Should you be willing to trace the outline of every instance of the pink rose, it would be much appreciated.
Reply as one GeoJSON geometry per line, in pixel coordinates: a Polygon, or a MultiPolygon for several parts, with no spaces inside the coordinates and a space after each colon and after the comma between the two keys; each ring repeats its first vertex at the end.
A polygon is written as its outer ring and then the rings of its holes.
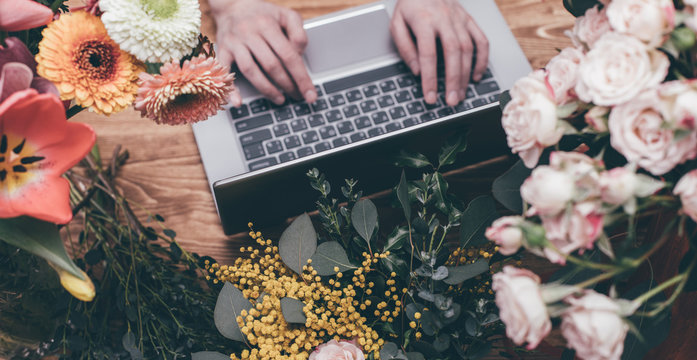
{"type": "Polygon", "coordinates": [[[524,219],[520,216],[505,216],[494,221],[491,226],[486,229],[485,234],[486,238],[496,243],[499,247],[499,252],[504,255],[511,255],[517,252],[523,244],[524,236],[520,226],[524,219]]]}
{"type": "Polygon", "coordinates": [[[506,327],[506,334],[517,346],[527,342],[527,349],[534,349],[551,330],[551,323],[540,289],[540,278],[530,271],[505,265],[502,271],[493,275],[492,288],[496,293],[495,301],[499,309],[499,315],[506,327]]]}
{"type": "Polygon", "coordinates": [[[314,352],[309,355],[309,360],[365,360],[364,354],[354,341],[341,341],[331,340],[326,343],[318,346],[314,352]]]}
{"type": "Polygon", "coordinates": [[[677,183],[673,191],[677,195],[679,196],[683,207],[682,210],[695,221],[697,221],[697,170],[692,170],[683,176],[677,183]]]}
{"type": "Polygon", "coordinates": [[[697,11],[694,10],[697,9],[697,0],[683,0],[683,3],[687,6],[685,10],[686,10],[686,14],[691,15],[685,19],[685,24],[693,30],[697,32],[697,11]]]}
{"type": "Polygon", "coordinates": [[[656,49],[649,49],[640,41],[633,37],[610,31],[601,37],[583,59],[579,67],[579,78],[575,90],[581,100],[603,106],[610,106],[620,104],[632,99],[643,89],[657,85],[664,79],[667,74],[670,63],[666,55],[656,49]]]}
{"type": "Polygon", "coordinates": [[[591,48],[600,37],[611,29],[605,9],[599,11],[597,5],[588,9],[583,16],[576,18],[573,30],[569,36],[572,40],[575,46],[585,46],[587,49],[591,48]]]}
{"type": "Polygon", "coordinates": [[[675,9],[672,0],[614,0],[607,7],[607,15],[610,24],[614,30],[620,33],[633,36],[644,42],[649,46],[654,48],[660,46],[668,34],[673,30],[675,23],[675,9]]]}
{"type": "Polygon", "coordinates": [[[544,148],[556,144],[563,134],[563,130],[557,126],[556,105],[551,87],[546,83],[544,70],[538,70],[516,82],[510,92],[511,100],[504,109],[502,119],[502,125],[506,133],[508,145],[514,153],[518,153],[527,167],[531,168],[535,166],[544,148]]]}
{"type": "Polygon", "coordinates": [[[666,82],[660,85],[658,89],[662,101],[661,105],[662,107],[661,111],[665,119],[672,123],[673,126],[688,130],[695,130],[697,127],[697,105],[697,81],[693,79],[689,80],[675,81],[666,82]]]}
{"type": "Polygon", "coordinates": [[[565,172],[554,169],[548,166],[539,166],[533,170],[532,175],[525,180],[520,189],[522,199],[532,205],[531,214],[537,214],[551,216],[555,215],[565,209],[568,203],[573,199],[575,191],[574,178],[565,172]]]}
{"type": "Polygon", "coordinates": [[[610,108],[602,106],[594,106],[588,111],[586,113],[584,117],[585,121],[593,131],[600,133],[606,132],[608,131],[607,122],[610,108]]]}
{"type": "Polygon", "coordinates": [[[574,200],[584,200],[587,198],[597,196],[599,193],[598,183],[599,169],[603,167],[600,162],[580,152],[569,152],[555,151],[550,154],[550,166],[555,169],[562,171],[568,174],[574,179],[575,191],[574,200]]]}
{"type": "Polygon", "coordinates": [[[551,59],[545,68],[547,72],[547,81],[552,88],[555,98],[556,104],[560,105],[569,102],[577,97],[573,91],[577,82],[577,73],[578,67],[583,57],[583,53],[577,49],[569,47],[564,49],[557,55],[551,59]]]}
{"type": "Polygon", "coordinates": [[[552,217],[546,216],[542,216],[542,223],[548,240],[555,249],[549,248],[544,248],[544,254],[547,259],[554,263],[565,264],[565,256],[577,250],[582,253],[585,249],[592,249],[595,241],[602,232],[604,216],[600,208],[600,204],[592,201],[586,201],[574,205],[571,210],[552,217]]]}
{"type": "Polygon", "coordinates": [[[632,215],[636,210],[636,197],[647,197],[662,188],[666,184],[643,174],[637,174],[633,166],[629,165],[624,167],[618,167],[601,173],[599,181],[602,199],[605,203],[613,205],[623,205],[626,212],[632,215]]]}
{"type": "Polygon", "coordinates": [[[575,349],[578,357],[584,360],[619,360],[623,350],[623,346],[628,327],[620,315],[620,306],[608,297],[590,290],[586,290],[583,297],[579,298],[568,296],[564,301],[571,306],[565,310],[562,316],[561,333],[566,338],[569,347],[575,349]]]}
{"type": "Polygon", "coordinates": [[[697,156],[697,131],[691,131],[679,138],[676,137],[676,131],[669,126],[661,112],[663,105],[657,89],[651,89],[643,92],[634,99],[624,104],[615,107],[610,114],[608,124],[611,137],[611,145],[631,163],[635,163],[655,175],[661,175],[671,170],[678,164],[697,156]]]}

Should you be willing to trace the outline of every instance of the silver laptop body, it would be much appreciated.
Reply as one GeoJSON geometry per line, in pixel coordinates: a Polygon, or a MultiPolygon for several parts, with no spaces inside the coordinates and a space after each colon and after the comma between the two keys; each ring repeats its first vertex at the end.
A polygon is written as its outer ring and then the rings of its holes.
{"type": "MultiPolygon", "coordinates": [[[[277,202],[291,202],[301,199],[301,195],[292,196],[308,168],[319,166],[355,164],[360,170],[361,156],[375,157],[369,150],[383,152],[375,143],[388,144],[390,139],[402,138],[405,143],[414,143],[409,134],[423,140],[426,133],[450,124],[471,122],[482,114],[498,111],[498,91],[473,105],[470,100],[447,111],[435,109],[427,121],[420,121],[418,112],[410,123],[403,119],[396,125],[382,124],[380,131],[372,130],[360,136],[345,136],[335,148],[329,140],[320,150],[320,144],[327,132],[311,134],[317,139],[307,139],[298,135],[299,140],[315,140],[316,144],[301,155],[298,149],[305,143],[290,150],[288,140],[268,139],[268,134],[275,135],[279,126],[285,126],[292,136],[298,121],[292,119],[293,129],[278,118],[279,108],[269,103],[263,108],[255,108],[251,105],[263,102],[261,95],[242,77],[235,82],[242,95],[246,113],[251,109],[259,113],[233,120],[233,114],[240,115],[240,109],[226,109],[207,120],[193,125],[193,129],[204,167],[224,229],[227,234],[245,230],[248,221],[266,218],[271,222],[301,211],[299,206],[287,206],[287,210],[268,211],[277,202]],[[257,198],[262,202],[270,202],[257,210],[249,203],[257,198]],[[255,116],[253,132],[244,128],[249,124],[245,119],[255,116]],[[263,140],[254,140],[251,133],[264,135],[263,140]],[[258,145],[250,147],[250,141],[259,141],[258,145]],[[274,199],[274,189],[281,197],[274,199]],[[270,147],[280,145],[278,151],[270,147]]],[[[304,25],[309,39],[304,57],[310,76],[315,84],[335,85],[342,90],[337,92],[348,96],[341,80],[363,74],[381,73],[402,63],[390,36],[389,25],[395,1],[385,0],[310,19],[304,25]]],[[[531,71],[530,65],[493,0],[459,0],[487,36],[490,44],[489,71],[500,90],[510,89],[514,82],[531,71]]],[[[344,114],[342,121],[356,127],[360,126],[357,118],[344,114]]],[[[327,114],[335,106],[329,105],[323,110],[310,112],[327,114]]],[[[321,85],[317,87],[327,99],[330,94],[321,85]]],[[[412,115],[410,110],[388,115],[412,115]]],[[[398,81],[401,75],[390,73],[391,79],[398,81]]],[[[333,138],[342,135],[336,130],[330,134],[333,138]]],[[[313,126],[305,125],[304,130],[311,130],[313,126]]],[[[386,123],[397,122],[387,117],[386,123]]],[[[310,206],[316,197],[310,196],[310,206]]],[[[384,79],[376,79],[376,86],[384,79]]],[[[496,122],[494,113],[490,122],[496,122]]],[[[489,133],[497,130],[482,130],[489,133]]]]}

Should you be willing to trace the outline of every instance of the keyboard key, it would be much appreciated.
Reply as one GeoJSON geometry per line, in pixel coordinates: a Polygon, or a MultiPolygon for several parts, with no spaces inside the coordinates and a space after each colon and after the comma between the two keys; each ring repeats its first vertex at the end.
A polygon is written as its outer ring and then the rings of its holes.
{"type": "Polygon", "coordinates": [[[472,106],[474,107],[478,107],[484,105],[486,105],[488,102],[486,98],[479,98],[472,101],[472,106]]]}
{"type": "Polygon", "coordinates": [[[303,116],[308,114],[312,112],[309,105],[305,103],[297,103],[292,106],[295,113],[297,117],[303,116]]]}
{"type": "Polygon", "coordinates": [[[423,98],[423,94],[422,89],[420,85],[417,85],[410,89],[413,97],[414,99],[418,99],[423,98]]]}
{"type": "Polygon", "coordinates": [[[307,127],[308,127],[306,122],[305,119],[296,119],[291,122],[291,127],[295,133],[296,132],[301,131],[307,129],[307,127]]]}
{"type": "Polygon", "coordinates": [[[316,153],[317,153],[328,150],[332,148],[329,142],[321,142],[323,143],[316,144],[314,148],[316,153]]]}
{"type": "Polygon", "coordinates": [[[354,128],[351,122],[349,121],[345,121],[338,124],[337,123],[337,128],[340,134],[344,134],[348,132],[350,132],[354,130],[354,128]]]}
{"type": "Polygon", "coordinates": [[[341,137],[333,140],[332,143],[333,147],[337,147],[345,145],[349,143],[348,139],[345,137],[341,137]]]}
{"type": "Polygon", "coordinates": [[[290,161],[296,159],[296,156],[294,152],[290,151],[279,155],[279,159],[281,162],[285,162],[290,161]]]}
{"type": "Polygon", "coordinates": [[[400,77],[397,81],[398,84],[400,88],[403,88],[411,86],[415,84],[416,84],[416,80],[414,76],[412,75],[405,75],[407,76],[400,77]]]}
{"type": "Polygon", "coordinates": [[[246,104],[242,104],[239,108],[231,107],[230,110],[233,119],[237,119],[245,117],[249,115],[249,110],[247,105],[246,104]]]}
{"type": "Polygon", "coordinates": [[[471,84],[469,85],[468,86],[466,92],[466,99],[470,99],[475,97],[476,95],[474,92],[474,88],[471,84]]]}
{"type": "Polygon", "coordinates": [[[394,100],[391,95],[385,95],[383,96],[382,96],[377,99],[378,103],[380,106],[382,108],[394,105],[394,100]]]}
{"type": "Polygon", "coordinates": [[[323,111],[329,108],[327,101],[326,100],[326,99],[322,98],[317,100],[311,105],[314,112],[323,111]]]}
{"type": "Polygon", "coordinates": [[[334,107],[335,107],[346,104],[346,101],[343,95],[341,94],[336,94],[329,97],[329,102],[333,108],[334,107]]]}
{"type": "Polygon", "coordinates": [[[363,99],[363,97],[360,90],[356,89],[357,90],[352,90],[347,92],[346,95],[346,99],[350,102],[358,101],[359,100],[363,99]]]}
{"type": "Polygon", "coordinates": [[[404,109],[400,106],[397,106],[390,109],[389,110],[390,117],[394,120],[399,119],[406,116],[406,113],[404,109]]]}
{"type": "Polygon", "coordinates": [[[457,112],[461,112],[472,109],[472,105],[465,101],[464,101],[462,102],[461,102],[455,106],[455,111],[457,112]]]}
{"type": "Polygon", "coordinates": [[[406,105],[406,108],[410,115],[411,115],[425,111],[423,105],[420,101],[416,101],[406,105]]]}
{"type": "Polygon", "coordinates": [[[266,150],[268,154],[271,154],[283,151],[283,147],[281,141],[279,140],[274,140],[267,143],[266,144],[266,150]]]}
{"type": "Polygon", "coordinates": [[[485,82],[481,82],[474,85],[476,90],[477,94],[481,95],[490,93],[495,91],[499,91],[500,90],[496,82],[492,81],[489,81],[485,82]]]}
{"type": "Polygon", "coordinates": [[[436,114],[432,112],[429,112],[422,114],[420,117],[421,122],[427,122],[433,120],[437,118],[436,114]]]}
{"type": "Polygon", "coordinates": [[[353,134],[350,137],[351,142],[355,142],[366,139],[367,138],[364,132],[358,132],[353,134]]]}
{"type": "Polygon", "coordinates": [[[377,127],[368,130],[368,136],[373,137],[381,135],[385,133],[385,132],[381,127],[377,127]]]}
{"type": "Polygon", "coordinates": [[[367,86],[362,89],[365,96],[366,97],[370,97],[375,96],[380,94],[378,87],[375,85],[371,85],[367,86]]]}
{"type": "Polygon", "coordinates": [[[450,107],[444,107],[446,108],[439,109],[437,112],[438,117],[444,117],[450,115],[454,113],[453,109],[450,107]]]}
{"type": "Polygon", "coordinates": [[[389,119],[388,114],[383,111],[379,111],[381,112],[373,113],[371,116],[373,123],[376,125],[389,121],[389,119]]]}
{"type": "Polygon", "coordinates": [[[310,147],[305,147],[297,150],[297,153],[298,157],[303,157],[311,155],[314,153],[312,148],[310,147]]]}
{"type": "Polygon", "coordinates": [[[315,127],[320,126],[325,124],[325,120],[323,115],[321,114],[314,114],[310,116],[307,118],[308,122],[311,127],[315,127]]]}
{"type": "Polygon", "coordinates": [[[368,113],[377,110],[377,105],[374,100],[368,100],[361,103],[360,106],[363,113],[368,113]]]}
{"type": "Polygon", "coordinates": [[[293,113],[291,108],[289,107],[284,107],[274,112],[276,113],[275,114],[277,122],[278,121],[284,121],[293,118],[293,113]]]}
{"type": "Polygon", "coordinates": [[[242,146],[245,146],[249,144],[258,143],[265,140],[271,139],[272,137],[271,131],[268,129],[263,129],[249,133],[240,136],[240,141],[242,146]]]}
{"type": "Polygon", "coordinates": [[[305,144],[309,144],[315,142],[319,140],[319,137],[316,131],[312,130],[310,131],[304,132],[302,135],[303,143],[305,144]]]}
{"type": "Polygon", "coordinates": [[[294,135],[284,138],[284,142],[286,149],[291,149],[295,147],[300,146],[301,144],[299,137],[297,135],[294,135]]]}
{"type": "Polygon", "coordinates": [[[398,130],[402,128],[402,126],[400,123],[396,122],[391,122],[393,123],[390,123],[385,126],[385,130],[388,132],[390,132],[398,130]]]}
{"type": "Polygon", "coordinates": [[[274,158],[266,158],[250,163],[249,162],[249,167],[250,171],[253,171],[268,167],[277,164],[277,160],[274,158]]]}
{"type": "Polygon", "coordinates": [[[402,90],[394,94],[396,101],[400,103],[402,103],[408,101],[412,99],[410,92],[407,90],[402,90]]]}
{"type": "Polygon", "coordinates": [[[437,81],[437,92],[439,92],[440,93],[445,91],[445,84],[444,79],[440,78],[437,81]]]}
{"type": "Polygon", "coordinates": [[[323,92],[321,86],[317,85],[315,85],[315,89],[318,97],[323,95],[323,92]]]}
{"type": "Polygon", "coordinates": [[[488,67],[483,74],[481,79],[480,81],[487,79],[492,78],[492,74],[490,69],[488,67]]]}
{"type": "Polygon", "coordinates": [[[235,122],[235,127],[238,132],[242,132],[247,131],[271,124],[273,123],[273,117],[269,114],[265,114],[263,115],[241,120],[235,122]]]}
{"type": "Polygon", "coordinates": [[[278,124],[273,127],[273,131],[275,136],[278,137],[289,134],[290,130],[287,124],[283,123],[282,124],[278,124]]]}
{"type": "Polygon", "coordinates": [[[328,126],[320,128],[319,133],[322,139],[326,139],[337,135],[336,129],[331,125],[328,126]]]}
{"type": "Polygon", "coordinates": [[[335,122],[343,119],[341,111],[337,110],[332,110],[325,113],[326,120],[330,122],[335,122]]]}
{"type": "Polygon", "coordinates": [[[488,99],[490,102],[494,102],[499,100],[500,95],[499,93],[495,93],[497,94],[490,95],[488,99]]]}
{"type": "Polygon", "coordinates": [[[264,151],[264,149],[261,143],[255,143],[244,146],[243,145],[243,149],[246,159],[249,160],[261,157],[266,155],[264,151]]]}
{"type": "Polygon", "coordinates": [[[270,105],[268,101],[268,100],[261,98],[250,102],[249,106],[252,112],[253,113],[257,113],[266,111],[270,109],[270,105]]]}
{"type": "Polygon", "coordinates": [[[369,117],[367,116],[362,116],[355,119],[354,120],[355,123],[357,128],[360,129],[372,126],[372,124],[369,117]]]}
{"type": "Polygon", "coordinates": [[[347,118],[355,116],[360,114],[360,110],[358,106],[356,105],[350,105],[343,108],[343,110],[344,116],[347,118]]]}
{"type": "Polygon", "coordinates": [[[395,85],[394,81],[390,80],[386,80],[388,81],[381,82],[380,85],[379,85],[383,93],[386,93],[392,91],[396,89],[396,85],[395,85]]]}
{"type": "Polygon", "coordinates": [[[408,127],[413,126],[418,124],[419,122],[417,118],[412,117],[412,118],[405,119],[402,123],[403,123],[404,127],[408,127]]]}
{"type": "Polygon", "coordinates": [[[340,91],[352,88],[371,82],[393,76],[409,72],[407,66],[401,62],[381,68],[361,73],[341,79],[328,82],[324,84],[325,91],[329,94],[340,91]]]}

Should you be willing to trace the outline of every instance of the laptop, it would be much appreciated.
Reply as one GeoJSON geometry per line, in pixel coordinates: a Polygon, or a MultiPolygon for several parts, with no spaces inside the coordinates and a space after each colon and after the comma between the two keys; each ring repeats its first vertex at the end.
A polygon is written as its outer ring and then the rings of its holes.
{"type": "Polygon", "coordinates": [[[532,70],[529,64],[493,0],[459,0],[487,36],[490,44],[489,66],[483,80],[469,85],[466,100],[452,107],[445,104],[443,70],[439,69],[439,98],[436,105],[424,103],[419,78],[412,75],[399,56],[390,34],[389,25],[395,0],[384,0],[311,19],[303,23],[309,40],[303,57],[319,96],[314,104],[293,101],[277,106],[265,99],[242,77],[235,81],[244,101],[240,108],[226,108],[207,120],[193,125],[194,134],[220,219],[226,234],[245,231],[249,220],[261,226],[278,224],[282,219],[313,209],[318,194],[311,189],[306,174],[309,169],[319,168],[336,187],[332,195],[341,199],[339,188],[345,178],[357,179],[365,194],[386,189],[398,182],[400,170],[392,164],[392,154],[402,149],[423,152],[436,151],[447,136],[460,131],[469,131],[469,150],[465,162],[475,162],[509,152],[500,123],[498,95],[532,70]]]}

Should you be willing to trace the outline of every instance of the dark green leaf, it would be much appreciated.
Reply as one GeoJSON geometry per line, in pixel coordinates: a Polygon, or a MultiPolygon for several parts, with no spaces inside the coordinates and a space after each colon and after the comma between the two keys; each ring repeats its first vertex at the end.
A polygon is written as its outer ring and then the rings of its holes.
{"type": "Polygon", "coordinates": [[[519,214],[523,212],[522,199],[520,195],[520,187],[524,181],[531,173],[531,169],[529,169],[524,165],[522,161],[518,161],[507,171],[495,180],[492,185],[492,190],[494,198],[508,209],[519,214]]]}
{"type": "Polygon", "coordinates": [[[439,163],[439,168],[449,165],[455,162],[457,154],[464,151],[467,147],[467,141],[466,134],[460,134],[455,137],[448,139],[444,145],[441,149],[438,157],[439,163]]]}
{"type": "Polygon", "coordinates": [[[378,223],[377,209],[373,203],[373,202],[368,199],[364,199],[357,202],[354,206],[351,212],[351,218],[353,226],[361,237],[369,244],[373,233],[378,223]]]}
{"type": "Polygon", "coordinates": [[[465,322],[465,329],[468,335],[473,337],[477,336],[478,329],[478,325],[476,320],[473,316],[468,316],[465,322]]]}
{"type": "Polygon", "coordinates": [[[465,210],[461,218],[460,241],[461,247],[474,246],[482,245],[487,241],[484,235],[486,229],[499,215],[493,200],[490,196],[484,195],[473,199],[465,210]]]}
{"type": "Polygon", "coordinates": [[[409,238],[409,233],[407,229],[400,227],[396,227],[391,234],[387,237],[387,242],[382,252],[390,251],[394,251],[402,248],[404,244],[409,238]]]}
{"type": "Polygon", "coordinates": [[[45,259],[56,266],[68,272],[78,278],[84,280],[83,274],[67,254],[57,228],[55,224],[39,220],[34,218],[22,216],[14,218],[0,219],[0,239],[8,243],[45,259]]]}
{"type": "Polygon", "coordinates": [[[411,208],[409,199],[408,186],[405,175],[405,171],[402,171],[400,181],[396,189],[397,196],[400,203],[403,209],[406,218],[409,223],[411,216],[411,208]]]}
{"type": "Polygon", "coordinates": [[[293,298],[285,297],[280,300],[282,313],[286,322],[291,323],[301,324],[305,324],[306,320],[306,317],[303,311],[305,304],[301,301],[293,298]]]}
{"type": "Polygon", "coordinates": [[[502,112],[505,108],[507,104],[511,101],[510,90],[506,90],[502,92],[501,93],[499,97],[499,106],[502,112]]]}
{"type": "Polygon", "coordinates": [[[201,351],[203,352],[192,353],[191,356],[191,360],[230,360],[230,356],[216,352],[210,351],[201,351]]]}
{"type": "Polygon", "coordinates": [[[157,221],[159,222],[163,222],[165,221],[164,217],[163,217],[159,214],[155,214],[154,216],[157,221]]]}
{"type": "Polygon", "coordinates": [[[576,358],[575,354],[575,350],[569,348],[565,348],[563,352],[562,353],[560,360],[573,360],[576,358]]]}
{"type": "Polygon", "coordinates": [[[407,352],[406,355],[408,360],[425,360],[425,356],[418,352],[407,352]]]}
{"type": "Polygon", "coordinates": [[[238,341],[246,341],[241,331],[236,318],[241,315],[242,310],[248,311],[252,308],[252,304],[244,296],[241,291],[229,282],[226,281],[218,297],[214,311],[214,320],[216,327],[221,334],[227,338],[238,341]]]}
{"type": "Polygon", "coordinates": [[[172,239],[176,237],[176,232],[174,230],[170,229],[164,229],[163,232],[163,234],[172,239]]]}
{"type": "Polygon", "coordinates": [[[336,274],[334,268],[338,267],[340,273],[352,269],[357,268],[351,264],[345,250],[341,244],[335,241],[328,241],[319,245],[315,253],[312,257],[312,262],[311,264],[314,270],[316,270],[319,275],[324,276],[336,274]]]}
{"type": "Polygon", "coordinates": [[[573,15],[576,17],[583,16],[587,9],[591,8],[600,3],[596,0],[563,0],[564,7],[573,15]]]}
{"type": "Polygon", "coordinates": [[[308,214],[304,213],[294,220],[290,226],[283,232],[279,240],[279,252],[283,261],[287,266],[298,274],[302,274],[303,270],[303,266],[307,265],[307,260],[310,259],[315,252],[317,247],[317,235],[308,214]]]}
{"type": "Polygon", "coordinates": [[[443,352],[449,348],[450,346],[450,341],[449,336],[448,334],[440,333],[435,339],[433,343],[433,347],[439,352],[443,352]]]}
{"type": "MultiPolygon", "coordinates": [[[[624,349],[621,360],[637,360],[644,359],[648,351],[662,343],[667,337],[670,331],[671,315],[670,311],[665,311],[653,318],[633,316],[627,319],[632,322],[634,327],[640,332],[642,340],[631,332],[627,334],[624,344],[624,349]]],[[[657,285],[649,281],[645,281],[626,292],[623,297],[629,299],[633,299],[655,287],[657,285]]],[[[649,300],[648,304],[662,302],[666,300],[664,292],[660,292],[649,300]]],[[[652,309],[649,304],[644,307],[640,308],[639,311],[644,311],[652,309]]]]}
{"type": "Polygon", "coordinates": [[[406,167],[419,168],[429,166],[433,166],[425,155],[407,150],[401,150],[394,164],[399,167],[406,167]]]}
{"type": "Polygon", "coordinates": [[[142,360],[143,356],[142,352],[137,348],[135,335],[129,331],[122,337],[122,344],[124,348],[130,355],[132,360],[142,360]]]}
{"type": "Polygon", "coordinates": [[[409,303],[405,308],[405,312],[407,316],[411,321],[414,321],[419,320],[414,317],[414,315],[417,312],[423,313],[424,309],[424,305],[419,303],[409,303]]]}
{"type": "Polygon", "coordinates": [[[481,274],[489,270],[489,265],[487,260],[483,259],[479,259],[473,263],[465,265],[454,267],[448,267],[448,277],[443,281],[450,285],[454,285],[459,284],[465,281],[481,274]]]}
{"type": "Polygon", "coordinates": [[[388,270],[390,272],[395,272],[400,277],[406,276],[408,272],[408,267],[406,261],[402,258],[393,253],[385,258],[381,259],[381,260],[388,270]]]}
{"type": "Polygon", "coordinates": [[[448,185],[441,173],[434,173],[434,184],[433,188],[436,201],[436,207],[442,212],[446,215],[448,214],[447,193],[448,185]]]}

